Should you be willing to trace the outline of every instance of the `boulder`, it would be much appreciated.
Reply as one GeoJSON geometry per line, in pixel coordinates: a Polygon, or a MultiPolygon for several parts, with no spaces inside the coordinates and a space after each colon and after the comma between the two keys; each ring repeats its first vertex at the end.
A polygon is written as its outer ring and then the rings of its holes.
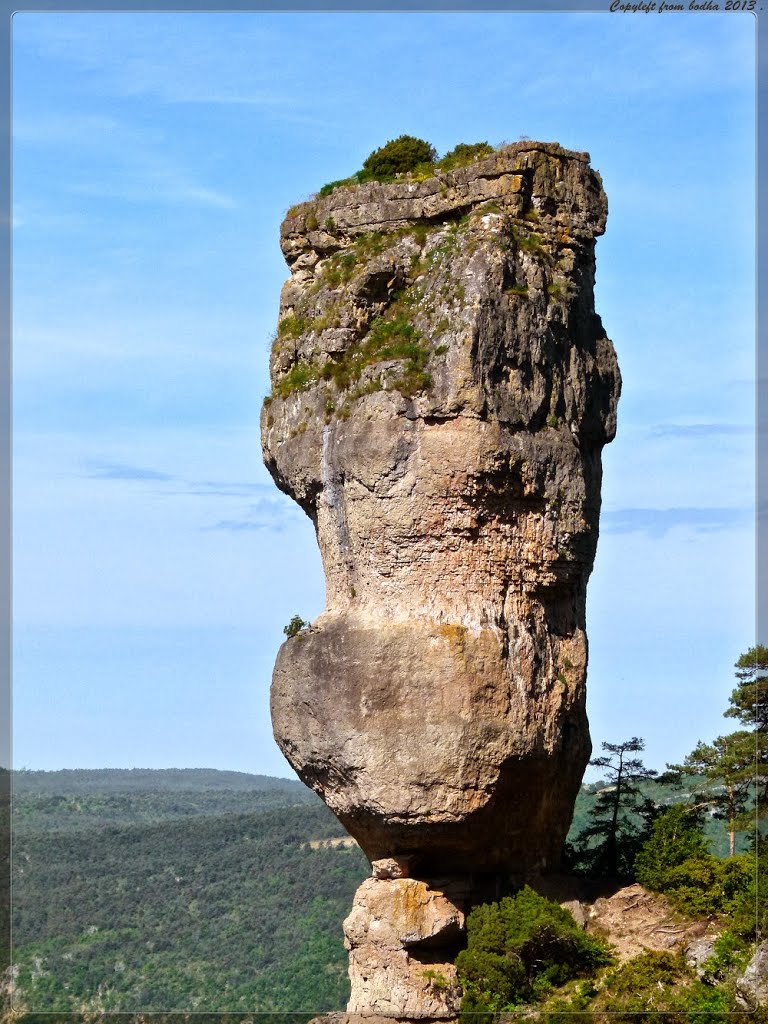
{"type": "Polygon", "coordinates": [[[735,982],[735,994],[737,1005],[743,1009],[751,1011],[768,1007],[768,940],[759,944],[753,957],[742,975],[735,982]]]}

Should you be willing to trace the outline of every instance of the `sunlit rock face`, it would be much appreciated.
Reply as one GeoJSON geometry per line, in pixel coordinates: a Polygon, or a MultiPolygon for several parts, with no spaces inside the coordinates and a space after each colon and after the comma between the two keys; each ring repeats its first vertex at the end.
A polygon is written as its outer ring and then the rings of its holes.
{"type": "MultiPolygon", "coordinates": [[[[529,141],[510,146],[467,167],[426,179],[342,188],[290,210],[280,236],[291,277],[283,288],[279,324],[271,360],[273,392],[262,413],[263,457],[278,486],[298,502],[314,522],[327,579],[326,609],[309,627],[286,641],[278,656],[271,688],[275,739],[299,775],[323,798],[372,860],[405,864],[412,880],[464,879],[457,910],[495,874],[522,876],[556,869],[590,746],[584,699],[587,653],[584,601],[598,534],[602,446],[614,436],[620,379],[614,351],[593,308],[595,238],[604,231],[607,201],[587,155],[529,141]]],[[[358,984],[350,1010],[405,1016],[441,1016],[426,996],[375,1007],[358,984]]],[[[348,941],[354,966],[361,937],[360,912],[348,941]]],[[[450,1014],[452,979],[435,989],[450,1014]]],[[[387,898],[359,892],[356,909],[387,898]]]]}

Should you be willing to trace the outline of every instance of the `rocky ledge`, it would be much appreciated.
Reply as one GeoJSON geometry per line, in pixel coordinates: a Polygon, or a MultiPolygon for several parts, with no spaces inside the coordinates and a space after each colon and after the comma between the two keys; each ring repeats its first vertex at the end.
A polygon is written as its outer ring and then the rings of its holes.
{"type": "Polygon", "coordinates": [[[289,267],[271,359],[272,394],[263,407],[262,436],[265,462],[278,486],[298,502],[315,524],[327,582],[326,610],[280,649],[273,678],[272,713],[276,740],[300,776],[320,795],[379,868],[359,892],[345,928],[353,981],[352,1012],[398,1017],[450,1017],[458,1002],[450,966],[469,903],[493,893],[497,875],[524,877],[556,869],[590,746],[585,706],[587,651],[584,602],[598,535],[602,446],[613,438],[620,379],[614,351],[594,310],[594,239],[604,231],[607,200],[587,156],[549,143],[514,144],[461,169],[422,179],[344,187],[293,208],[282,225],[281,244],[289,267]]]}

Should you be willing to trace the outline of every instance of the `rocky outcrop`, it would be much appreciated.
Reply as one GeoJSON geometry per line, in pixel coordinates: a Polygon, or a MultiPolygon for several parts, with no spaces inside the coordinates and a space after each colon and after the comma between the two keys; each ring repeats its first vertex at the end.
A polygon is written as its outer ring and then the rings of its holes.
{"type": "Polygon", "coordinates": [[[616,959],[621,963],[648,951],[683,951],[689,966],[698,971],[712,954],[714,943],[719,933],[715,921],[690,919],[680,915],[662,894],[649,891],[637,883],[622,886],[615,879],[550,874],[540,877],[531,877],[527,881],[539,894],[568,910],[579,926],[608,942],[616,959]]]}
{"type": "Polygon", "coordinates": [[[284,287],[271,364],[273,390],[261,416],[264,459],[278,486],[298,502],[315,524],[326,576],[326,609],[311,626],[286,642],[278,655],[271,692],[275,738],[300,776],[319,793],[372,860],[408,865],[400,877],[374,877],[361,891],[345,927],[354,977],[351,1011],[438,1017],[451,1007],[450,951],[466,900],[493,889],[495,875],[544,873],[556,867],[590,746],[585,707],[585,596],[598,534],[602,446],[613,437],[620,380],[613,348],[593,307],[594,243],[606,223],[606,197],[587,157],[552,144],[518,143],[456,171],[425,178],[339,189],[293,208],[282,225],[281,244],[292,275],[284,287]],[[405,989],[388,1003],[374,995],[377,943],[392,964],[399,949],[405,989]],[[439,927],[434,936],[408,900],[417,892],[439,927]],[[416,913],[413,921],[395,926],[389,909],[403,901],[416,913]],[[435,895],[441,875],[459,886],[455,900],[435,895]],[[420,980],[440,974],[434,1005],[420,980]],[[420,962],[443,943],[439,969],[420,962]]]}
{"type": "Polygon", "coordinates": [[[768,941],[764,941],[758,945],[754,955],[741,976],[736,980],[735,987],[736,1002],[739,1007],[749,1011],[753,1011],[768,1007],[768,941]]]}
{"type": "Polygon", "coordinates": [[[420,880],[401,877],[381,878],[374,876],[363,883],[356,893],[352,912],[344,923],[345,946],[350,952],[350,974],[352,994],[348,1009],[352,1013],[372,1013],[402,1017],[451,1018],[458,1012],[460,993],[452,960],[464,928],[464,914],[444,893],[420,880]]]}

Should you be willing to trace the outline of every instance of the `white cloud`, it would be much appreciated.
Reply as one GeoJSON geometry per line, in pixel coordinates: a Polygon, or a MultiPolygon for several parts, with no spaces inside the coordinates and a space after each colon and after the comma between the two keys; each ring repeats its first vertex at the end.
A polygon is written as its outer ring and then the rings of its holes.
{"type": "Polygon", "coordinates": [[[129,312],[121,301],[111,305],[100,300],[97,291],[87,297],[98,313],[95,321],[90,311],[81,319],[74,316],[66,326],[36,326],[18,318],[14,328],[14,379],[17,386],[28,382],[57,381],[69,390],[92,390],[95,384],[112,380],[117,385],[126,383],[125,371],[137,373],[147,382],[147,377],[170,373],[180,377],[204,377],[213,367],[239,369],[257,379],[266,373],[267,323],[253,324],[236,313],[228,318],[226,312],[168,309],[145,313],[129,312]],[[227,338],[227,346],[214,344],[222,335],[227,338]]]}
{"type": "Polygon", "coordinates": [[[70,185],[70,189],[74,194],[146,204],[167,203],[178,205],[196,205],[223,210],[234,209],[237,205],[236,199],[222,192],[196,185],[181,171],[165,168],[144,166],[129,172],[119,174],[113,183],[100,178],[89,181],[79,181],[70,185]]]}
{"type": "MultiPolygon", "coordinates": [[[[138,129],[129,123],[111,116],[74,112],[64,109],[58,115],[17,113],[13,120],[13,142],[16,147],[34,147],[61,153],[58,171],[58,186],[73,194],[125,200],[130,202],[188,204],[224,210],[237,207],[235,198],[198,180],[195,174],[171,156],[173,146],[166,133],[155,127],[138,129]],[[87,157],[87,180],[79,157],[87,157]]],[[[25,182],[23,174],[20,179],[21,188],[25,182]]]]}
{"type": "Polygon", "coordinates": [[[603,511],[601,515],[601,532],[617,534],[642,533],[655,538],[664,536],[672,530],[683,530],[697,534],[709,534],[713,532],[730,531],[743,524],[754,523],[754,510],[750,508],[716,507],[642,508],[621,508],[603,511]]]}
{"type": "Polygon", "coordinates": [[[180,12],[174,15],[152,12],[148,14],[102,13],[94,15],[71,14],[58,17],[21,15],[15,35],[18,45],[46,59],[61,61],[100,79],[100,92],[123,97],[150,96],[168,103],[246,104],[269,109],[288,109],[295,104],[295,96],[282,95],[275,87],[280,78],[275,74],[285,42],[283,26],[289,29],[289,18],[283,18],[278,32],[267,27],[265,17],[256,12],[218,16],[180,12]]]}

